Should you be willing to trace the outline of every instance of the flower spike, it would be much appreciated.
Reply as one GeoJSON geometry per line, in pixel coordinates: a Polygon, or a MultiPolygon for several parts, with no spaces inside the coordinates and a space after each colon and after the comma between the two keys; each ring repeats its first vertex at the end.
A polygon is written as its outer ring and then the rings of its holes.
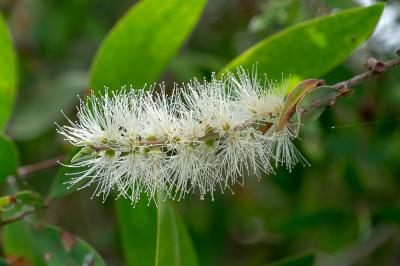
{"type": "Polygon", "coordinates": [[[212,76],[210,81],[193,80],[181,87],[175,86],[172,95],[168,96],[163,84],[159,86],[154,85],[146,92],[123,87],[119,92],[106,92],[100,95],[91,94],[85,102],[81,100],[78,110],[77,121],[67,120],[68,125],[58,126],[58,132],[73,145],[82,148],[80,152],[68,167],[85,169],[72,174],[72,178],[67,182],[71,186],[80,184],[82,188],[95,184],[94,196],[100,196],[105,200],[112,190],[119,196],[129,198],[134,205],[144,192],[153,201],[157,191],[163,191],[166,196],[178,200],[195,191],[203,198],[209,193],[213,199],[215,191],[229,189],[237,183],[244,184],[244,176],[255,176],[260,179],[264,173],[274,173],[274,166],[285,164],[290,170],[298,161],[306,161],[291,141],[297,137],[296,124],[282,120],[288,111],[288,99],[285,95],[286,86],[265,79],[259,79],[255,67],[250,73],[240,67],[236,73],[228,73],[220,78],[212,76]]]}

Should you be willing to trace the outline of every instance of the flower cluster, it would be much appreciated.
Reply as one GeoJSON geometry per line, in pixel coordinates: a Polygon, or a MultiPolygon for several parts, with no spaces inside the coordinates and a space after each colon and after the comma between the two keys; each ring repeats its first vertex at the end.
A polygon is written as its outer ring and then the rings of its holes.
{"type": "Polygon", "coordinates": [[[130,199],[133,204],[139,200],[142,193],[146,193],[150,199],[154,199],[155,193],[159,191],[174,199],[180,199],[190,192],[198,191],[202,199],[208,192],[212,197],[216,190],[229,188],[236,183],[243,183],[243,176],[255,176],[259,178],[266,173],[274,173],[273,167],[283,163],[290,169],[300,160],[305,160],[291,141],[297,137],[296,126],[288,123],[284,128],[277,128],[285,102],[286,85],[258,79],[256,71],[248,72],[239,68],[236,74],[229,73],[218,80],[214,75],[209,82],[194,80],[182,86],[176,86],[168,96],[164,85],[152,86],[148,91],[123,88],[118,92],[106,92],[99,96],[91,95],[79,105],[76,123],[68,119],[69,125],[59,126],[58,131],[69,143],[82,148],[68,166],[81,170],[74,172],[68,184],[73,185],[83,183],[83,187],[96,183],[95,196],[102,196],[104,200],[112,190],[116,190],[118,195],[130,199]]]}

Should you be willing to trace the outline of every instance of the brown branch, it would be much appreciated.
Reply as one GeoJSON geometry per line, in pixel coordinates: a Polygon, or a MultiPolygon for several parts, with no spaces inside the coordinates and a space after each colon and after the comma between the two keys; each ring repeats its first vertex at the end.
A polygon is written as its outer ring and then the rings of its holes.
{"type": "Polygon", "coordinates": [[[17,172],[20,177],[25,177],[32,173],[45,170],[52,167],[59,165],[59,163],[57,162],[64,161],[67,157],[67,155],[60,155],[58,157],[43,161],[29,165],[28,165],[18,168],[17,172]]]}
{"type": "MultiPolygon", "coordinates": [[[[334,88],[338,90],[343,89],[347,89],[352,87],[360,83],[373,77],[386,71],[399,65],[400,65],[400,58],[398,58],[384,62],[376,59],[374,58],[368,58],[364,65],[368,70],[368,71],[358,75],[348,80],[337,83],[333,85],[334,88]]],[[[396,53],[400,56],[400,48],[396,53]]]]}

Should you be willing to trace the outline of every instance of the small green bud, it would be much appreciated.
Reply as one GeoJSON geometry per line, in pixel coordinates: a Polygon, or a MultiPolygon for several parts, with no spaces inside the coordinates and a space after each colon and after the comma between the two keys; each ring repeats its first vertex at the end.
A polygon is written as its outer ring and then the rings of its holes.
{"type": "Polygon", "coordinates": [[[87,146],[83,148],[79,151],[82,152],[84,154],[90,154],[95,152],[96,151],[92,148],[94,147],[88,146],[87,146]]]}
{"type": "Polygon", "coordinates": [[[215,132],[214,128],[208,125],[207,127],[206,125],[206,130],[205,128],[206,133],[215,133],[215,132]]]}
{"type": "Polygon", "coordinates": [[[94,154],[96,153],[92,146],[86,146],[84,147],[72,157],[71,162],[73,163],[77,161],[83,157],[90,154],[94,154]]]}
{"type": "Polygon", "coordinates": [[[173,142],[178,142],[182,139],[180,137],[176,136],[175,135],[172,139],[173,142]]]}
{"type": "Polygon", "coordinates": [[[215,140],[213,139],[207,139],[209,140],[205,140],[204,143],[206,146],[210,147],[214,147],[215,143],[215,140]]]}
{"type": "Polygon", "coordinates": [[[89,141],[81,141],[77,143],[76,146],[88,146],[93,145],[93,142],[89,141]]]}
{"type": "Polygon", "coordinates": [[[189,148],[194,150],[195,148],[199,146],[199,143],[195,142],[190,142],[192,143],[188,143],[187,146],[189,148]]]}
{"type": "Polygon", "coordinates": [[[228,131],[230,129],[230,125],[227,123],[225,123],[223,127],[224,132],[225,131],[228,131]]]}
{"type": "Polygon", "coordinates": [[[115,156],[115,151],[110,149],[105,151],[105,155],[111,158],[115,156]]]}
{"type": "Polygon", "coordinates": [[[143,147],[142,150],[142,152],[146,155],[151,151],[149,147],[143,147]]]}

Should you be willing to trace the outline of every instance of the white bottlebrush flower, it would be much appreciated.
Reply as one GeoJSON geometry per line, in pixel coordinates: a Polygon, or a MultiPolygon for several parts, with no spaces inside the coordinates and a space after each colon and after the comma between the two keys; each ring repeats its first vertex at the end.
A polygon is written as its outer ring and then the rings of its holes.
{"type": "Polygon", "coordinates": [[[232,85],[229,79],[225,76],[220,79],[218,79],[213,75],[210,82],[206,81],[202,83],[196,80],[194,80],[190,83],[186,85],[186,88],[182,90],[182,95],[187,106],[187,109],[193,112],[195,118],[201,123],[210,129],[221,135],[227,130],[238,126],[245,122],[245,118],[241,109],[234,97],[232,93],[232,85]]]}
{"type": "Polygon", "coordinates": [[[87,187],[93,184],[96,184],[96,187],[93,196],[102,196],[104,202],[110,192],[120,181],[119,179],[115,178],[115,173],[117,169],[116,162],[116,155],[110,156],[109,152],[105,151],[100,151],[94,157],[91,153],[85,155],[78,159],[74,161],[73,165],[65,165],[68,167],[80,169],[74,172],[68,174],[71,175],[71,179],[65,183],[71,186],[78,185],[82,185],[79,189],[87,187]]]}
{"type": "Polygon", "coordinates": [[[81,169],[73,174],[68,184],[84,187],[97,183],[94,195],[106,198],[113,189],[117,196],[129,198],[134,205],[144,192],[153,201],[157,191],[161,191],[168,197],[179,200],[189,193],[199,193],[202,199],[208,194],[212,196],[217,189],[225,190],[237,183],[243,184],[245,176],[255,176],[259,178],[266,173],[274,173],[273,165],[284,164],[290,169],[298,162],[304,160],[291,141],[297,137],[297,130],[289,124],[279,130],[275,127],[281,118],[285,102],[285,86],[271,82],[266,79],[259,79],[255,68],[250,74],[241,68],[235,73],[230,73],[218,79],[213,75],[210,81],[201,82],[194,80],[180,88],[176,85],[171,95],[167,95],[164,85],[158,87],[152,86],[148,92],[124,88],[118,92],[106,92],[98,97],[93,94],[79,104],[76,123],[68,119],[69,124],[58,128],[58,132],[73,145],[83,148],[67,167],[81,169]]]}
{"type": "Polygon", "coordinates": [[[168,174],[164,166],[164,156],[161,152],[153,151],[149,151],[145,153],[139,152],[131,152],[124,156],[121,156],[115,163],[117,170],[113,173],[114,177],[121,181],[117,183],[118,195],[130,199],[132,203],[136,203],[139,200],[142,193],[146,193],[149,199],[154,199],[157,190],[165,190],[169,187],[166,186],[168,183],[166,179],[168,174]]]}
{"type": "Polygon", "coordinates": [[[285,91],[287,87],[283,79],[282,84],[278,84],[275,82],[266,78],[264,80],[260,80],[257,75],[257,70],[255,69],[250,73],[246,72],[243,68],[239,68],[237,72],[237,77],[231,74],[231,82],[233,85],[233,89],[238,101],[238,103],[245,112],[249,120],[269,122],[276,122],[283,107],[285,98],[285,91]]]}
{"type": "Polygon", "coordinates": [[[271,141],[267,141],[267,145],[269,150],[274,154],[275,164],[277,168],[280,165],[285,165],[289,171],[298,163],[302,163],[304,165],[310,165],[305,158],[296,147],[293,142],[294,139],[297,138],[298,131],[299,129],[298,124],[289,124],[282,130],[278,132],[274,132],[267,138],[271,141]]]}
{"type": "Polygon", "coordinates": [[[207,128],[205,124],[199,122],[194,116],[193,111],[184,109],[180,116],[180,130],[179,134],[175,136],[175,141],[169,145],[170,149],[173,153],[170,157],[167,168],[171,174],[172,189],[175,190],[174,197],[181,198],[191,191],[198,190],[201,198],[209,191],[212,197],[215,189],[215,184],[219,182],[220,178],[215,170],[215,163],[216,161],[214,143],[210,141],[200,140],[207,135],[207,128]]]}

